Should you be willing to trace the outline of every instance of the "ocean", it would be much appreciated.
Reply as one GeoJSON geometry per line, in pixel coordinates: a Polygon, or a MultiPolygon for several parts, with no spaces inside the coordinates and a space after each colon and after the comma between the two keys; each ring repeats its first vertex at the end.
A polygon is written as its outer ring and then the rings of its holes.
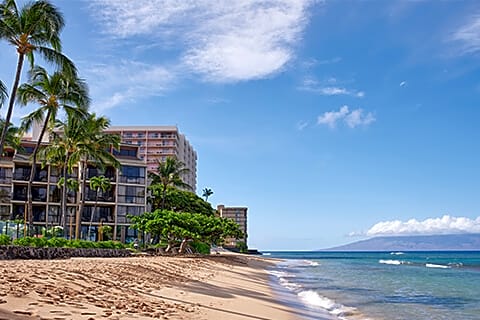
{"type": "Polygon", "coordinates": [[[480,320],[480,252],[268,252],[265,257],[285,259],[270,270],[272,285],[279,297],[298,311],[298,319],[385,320],[480,320]]]}

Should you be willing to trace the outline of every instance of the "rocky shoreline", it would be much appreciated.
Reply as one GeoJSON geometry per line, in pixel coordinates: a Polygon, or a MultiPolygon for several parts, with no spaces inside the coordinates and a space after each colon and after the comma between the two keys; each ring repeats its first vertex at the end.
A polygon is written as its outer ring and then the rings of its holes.
{"type": "Polygon", "coordinates": [[[45,247],[37,247],[17,246],[10,245],[6,246],[0,246],[0,260],[29,259],[66,259],[74,257],[127,257],[131,255],[130,251],[126,249],[112,249],[90,248],[67,248],[45,247]]]}

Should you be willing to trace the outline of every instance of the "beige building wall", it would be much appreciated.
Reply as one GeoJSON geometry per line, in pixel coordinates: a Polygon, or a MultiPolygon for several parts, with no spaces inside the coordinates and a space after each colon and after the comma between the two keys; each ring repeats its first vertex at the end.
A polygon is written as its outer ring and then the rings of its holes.
{"type": "Polygon", "coordinates": [[[225,240],[224,246],[229,247],[236,247],[237,241],[243,241],[246,245],[248,236],[247,231],[247,215],[248,207],[226,207],[223,205],[218,205],[217,210],[220,216],[220,217],[232,219],[234,221],[240,226],[240,230],[243,232],[244,236],[242,239],[237,239],[229,238],[225,240]]]}
{"type": "Polygon", "coordinates": [[[122,142],[139,146],[139,156],[147,165],[148,171],[156,171],[158,165],[158,161],[164,161],[168,157],[174,157],[183,162],[190,172],[184,175],[183,180],[192,187],[194,191],[196,190],[197,176],[197,154],[184,135],[180,133],[176,126],[112,126],[105,131],[108,132],[120,134],[122,142]]]}

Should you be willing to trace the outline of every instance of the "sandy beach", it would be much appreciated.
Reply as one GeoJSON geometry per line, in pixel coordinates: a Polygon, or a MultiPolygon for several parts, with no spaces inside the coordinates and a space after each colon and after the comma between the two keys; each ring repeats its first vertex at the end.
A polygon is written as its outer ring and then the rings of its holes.
{"type": "Polygon", "coordinates": [[[268,275],[265,269],[272,262],[258,257],[234,255],[214,255],[206,257],[143,257],[121,258],[75,258],[64,260],[24,260],[0,261],[0,319],[43,319],[47,320],[90,319],[256,319],[260,320],[273,319],[277,320],[298,319],[300,314],[276,301],[268,284],[268,275]]]}

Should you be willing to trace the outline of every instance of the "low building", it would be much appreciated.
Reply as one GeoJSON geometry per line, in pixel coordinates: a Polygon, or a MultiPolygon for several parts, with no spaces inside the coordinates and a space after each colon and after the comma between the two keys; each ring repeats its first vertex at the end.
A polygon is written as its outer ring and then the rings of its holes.
{"type": "Polygon", "coordinates": [[[227,218],[231,219],[236,222],[239,226],[245,237],[239,239],[231,238],[226,238],[224,245],[226,247],[236,248],[238,242],[243,242],[247,245],[247,239],[248,235],[247,230],[247,215],[248,207],[226,207],[223,205],[218,205],[217,210],[220,217],[227,218]]]}
{"type": "MultiPolygon", "coordinates": [[[[121,145],[120,150],[111,150],[120,163],[120,168],[107,167],[103,170],[89,164],[86,173],[85,205],[80,217],[80,238],[87,239],[90,227],[90,240],[97,240],[99,227],[107,225],[112,227],[113,238],[124,242],[133,240],[137,235],[135,230],[130,228],[130,222],[127,215],[139,215],[146,211],[147,193],[146,163],[138,157],[138,146],[128,145],[121,145]],[[90,178],[101,175],[108,177],[112,186],[105,193],[90,189],[90,178]]],[[[24,220],[27,203],[27,187],[31,169],[31,156],[35,142],[26,140],[22,142],[23,148],[22,152],[7,151],[5,155],[0,158],[0,220],[24,220]]],[[[32,187],[33,213],[33,227],[35,234],[41,234],[42,228],[60,225],[61,221],[61,188],[58,184],[61,173],[58,168],[49,165],[43,166],[37,165],[36,174],[32,187]]],[[[76,227],[75,219],[80,191],[69,191],[67,197],[67,207],[66,220],[67,228],[65,232],[68,237],[74,238],[76,227]]],[[[80,179],[77,167],[67,178],[80,179]]]]}

